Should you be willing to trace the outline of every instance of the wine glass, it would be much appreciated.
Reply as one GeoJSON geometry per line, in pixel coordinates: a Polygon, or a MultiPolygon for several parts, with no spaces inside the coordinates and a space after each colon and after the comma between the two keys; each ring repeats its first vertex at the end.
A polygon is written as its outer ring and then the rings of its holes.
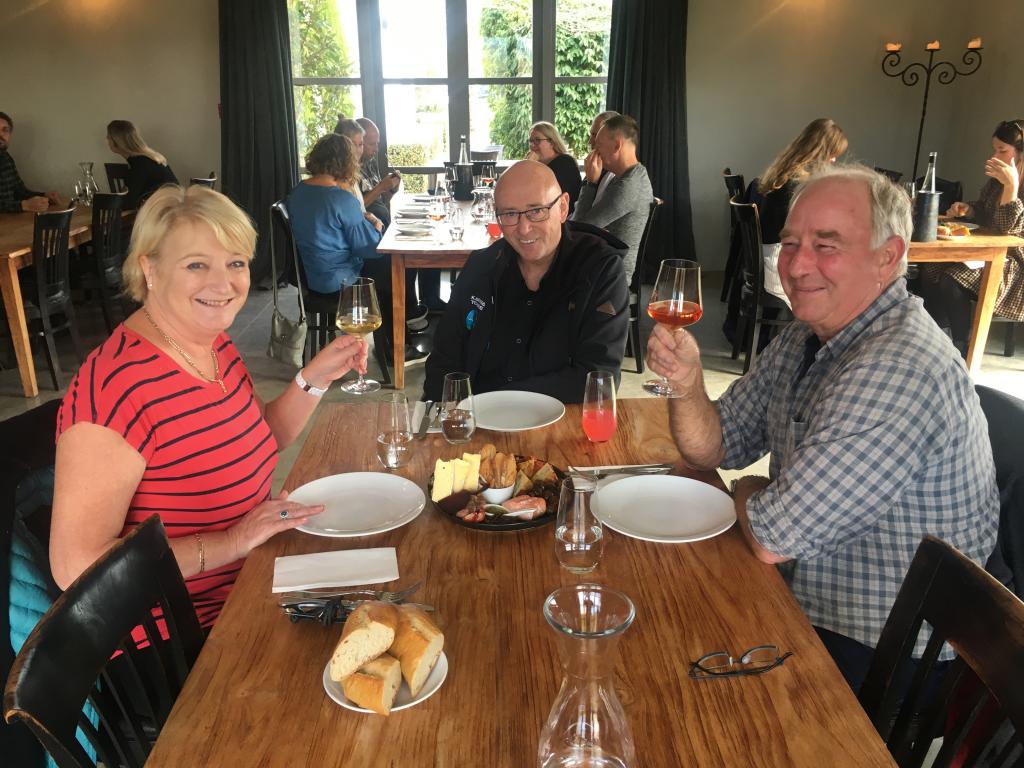
{"type": "Polygon", "coordinates": [[[464,215],[461,208],[455,207],[449,214],[448,219],[449,233],[453,242],[460,241],[463,239],[464,231],[464,215]]]}
{"type": "Polygon", "coordinates": [[[474,406],[469,373],[453,372],[445,375],[439,417],[442,432],[446,440],[452,444],[466,443],[472,436],[476,427],[474,406]]]}
{"type": "MultiPolygon", "coordinates": [[[[375,289],[374,280],[370,278],[359,277],[352,283],[344,286],[341,292],[335,325],[344,333],[364,338],[382,325],[382,318],[375,289]]],[[[343,391],[354,394],[362,394],[379,390],[380,383],[371,379],[365,379],[363,374],[359,373],[358,379],[341,385],[343,391]]]]}
{"type": "MultiPolygon", "coordinates": [[[[674,330],[694,324],[699,320],[702,314],[700,267],[697,262],[679,259],[668,259],[661,262],[657,279],[647,309],[648,315],[658,323],[674,330]]],[[[664,376],[656,380],[649,380],[642,385],[644,390],[657,396],[670,397],[677,395],[664,376]]]]}
{"type": "Polygon", "coordinates": [[[427,216],[434,223],[433,230],[435,244],[443,242],[440,231],[440,225],[446,215],[445,206],[442,197],[433,197],[428,207],[427,216]]]}
{"type": "Polygon", "coordinates": [[[615,433],[617,421],[616,416],[616,394],[615,379],[612,373],[603,371],[590,371],[587,375],[582,410],[582,427],[590,442],[603,442],[609,440],[615,433]]]}
{"type": "Polygon", "coordinates": [[[406,465],[410,458],[410,450],[413,438],[406,394],[401,393],[392,393],[378,404],[377,456],[383,466],[388,469],[395,469],[406,465]]]}
{"type": "Polygon", "coordinates": [[[591,478],[574,475],[562,481],[556,518],[555,539],[556,558],[562,567],[575,574],[585,574],[594,570],[600,561],[604,547],[603,528],[592,507],[594,493],[597,489],[596,482],[591,478]]]}

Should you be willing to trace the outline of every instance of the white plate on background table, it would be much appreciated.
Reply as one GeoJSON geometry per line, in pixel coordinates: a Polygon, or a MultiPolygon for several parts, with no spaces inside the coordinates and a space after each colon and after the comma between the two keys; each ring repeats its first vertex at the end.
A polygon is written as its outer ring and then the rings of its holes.
{"type": "Polygon", "coordinates": [[[426,209],[420,208],[403,208],[398,211],[398,217],[421,219],[426,219],[427,215],[426,209]]]}
{"type": "Polygon", "coordinates": [[[594,512],[604,525],[627,536],[653,542],[672,543],[694,542],[714,537],[728,530],[736,521],[734,502],[726,493],[702,481],[676,476],[623,476],[600,487],[595,497],[594,512]]]}
{"type": "Polygon", "coordinates": [[[518,432],[548,426],[560,420],[565,413],[565,406],[558,400],[547,395],[527,391],[501,390],[474,395],[474,409],[477,428],[500,432],[518,432]]]}
{"type": "Polygon", "coordinates": [[[430,237],[433,233],[433,227],[422,223],[406,223],[399,221],[393,225],[400,234],[411,236],[419,236],[430,237]]]}
{"type": "MultiPolygon", "coordinates": [[[[425,401],[417,401],[413,406],[410,417],[411,427],[414,434],[418,433],[420,425],[422,421],[425,401]]],[[[441,430],[437,413],[439,404],[435,404],[432,416],[432,421],[427,430],[427,434],[440,434],[441,430]]]]}
{"type": "Polygon", "coordinates": [[[418,485],[405,478],[380,472],[354,472],[324,477],[304,485],[289,494],[289,500],[311,505],[324,503],[326,510],[295,529],[313,535],[331,537],[352,537],[369,535],[393,530],[415,519],[425,507],[425,495],[418,485]]]}
{"type": "MultiPolygon", "coordinates": [[[[442,651],[430,674],[416,697],[412,697],[408,686],[404,679],[394,701],[391,713],[417,705],[431,696],[441,687],[447,677],[448,665],[446,654],[442,651]]],[[[371,710],[358,706],[346,697],[340,683],[333,680],[330,676],[330,662],[328,661],[323,673],[323,685],[326,692],[331,699],[342,706],[353,711],[374,714],[371,710]]]]}

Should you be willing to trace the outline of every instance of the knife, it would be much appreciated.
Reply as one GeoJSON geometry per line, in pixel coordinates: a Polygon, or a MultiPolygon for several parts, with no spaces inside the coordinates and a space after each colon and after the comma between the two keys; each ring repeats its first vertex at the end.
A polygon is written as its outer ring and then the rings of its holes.
{"type": "Polygon", "coordinates": [[[601,478],[616,474],[643,475],[665,474],[673,468],[671,464],[648,464],[646,465],[611,465],[588,467],[581,467],[569,466],[569,472],[601,478]]]}
{"type": "Polygon", "coordinates": [[[424,401],[424,409],[422,418],[416,433],[416,439],[423,439],[425,436],[432,420],[432,412],[434,408],[434,401],[430,400],[424,401]]]}

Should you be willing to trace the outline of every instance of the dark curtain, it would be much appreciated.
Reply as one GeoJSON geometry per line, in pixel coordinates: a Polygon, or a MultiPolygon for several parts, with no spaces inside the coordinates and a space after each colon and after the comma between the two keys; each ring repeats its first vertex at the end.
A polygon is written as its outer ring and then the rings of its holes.
{"type": "Polygon", "coordinates": [[[645,262],[645,277],[653,280],[661,260],[667,258],[695,258],[690,198],[686,120],[685,61],[687,30],[687,0],[613,0],[612,12],[607,108],[635,117],[640,127],[639,159],[647,168],[655,195],[666,201],[655,222],[645,262]]]}
{"type": "Polygon", "coordinates": [[[270,270],[270,205],[285,196],[298,179],[295,118],[291,73],[287,0],[219,0],[222,122],[222,163],[223,191],[252,216],[260,235],[252,268],[253,285],[268,281],[270,270]]]}

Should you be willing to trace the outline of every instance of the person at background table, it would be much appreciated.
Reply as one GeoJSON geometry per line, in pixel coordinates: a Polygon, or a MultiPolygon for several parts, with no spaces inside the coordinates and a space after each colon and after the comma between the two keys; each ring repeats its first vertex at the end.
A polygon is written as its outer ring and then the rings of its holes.
{"type": "Polygon", "coordinates": [[[573,210],[579,197],[582,183],[577,162],[573,156],[569,154],[565,143],[557,129],[551,122],[539,121],[531,126],[528,142],[529,150],[525,159],[538,161],[548,166],[554,174],[562,191],[568,194],[569,210],[573,210]]]}
{"type": "Polygon", "coordinates": [[[582,402],[587,372],[594,370],[612,371],[618,380],[628,327],[628,289],[619,253],[597,235],[571,232],[565,225],[569,201],[550,168],[539,162],[526,160],[515,164],[500,177],[495,188],[495,214],[505,237],[471,254],[452,289],[452,296],[434,336],[434,348],[426,363],[424,398],[440,401],[444,374],[455,371],[469,372],[474,394],[504,389],[539,392],[569,403],[582,402]]]}
{"type": "MultiPolygon", "coordinates": [[[[1020,183],[1024,169],[1024,118],[999,123],[992,136],[993,155],[985,162],[984,173],[989,177],[976,201],[970,203],[956,202],[946,211],[949,216],[965,217],[994,232],[1019,235],[1024,231],[1024,189],[1020,183]]],[[[955,345],[966,358],[973,316],[971,303],[977,299],[981,281],[981,270],[961,263],[942,265],[921,265],[922,291],[926,306],[940,326],[948,326],[955,345]]],[[[994,309],[995,314],[1018,321],[1024,321],[1024,247],[1008,248],[999,291],[994,309]]]]}
{"type": "MultiPolygon", "coordinates": [[[[588,137],[588,144],[591,150],[584,162],[586,167],[587,162],[593,163],[597,156],[596,141],[598,133],[608,119],[620,115],[615,111],[605,111],[596,116],[592,122],[588,137]]],[[[594,195],[594,202],[600,200],[610,182],[615,178],[615,174],[607,168],[602,168],[596,187],[594,195]]],[[[576,220],[576,209],[571,214],[570,219],[576,220]]]]}
{"type": "Polygon", "coordinates": [[[631,279],[635,268],[640,241],[649,216],[654,195],[647,171],[637,158],[639,131],[637,122],[631,116],[617,115],[608,119],[600,129],[595,140],[596,151],[588,155],[585,165],[586,180],[575,213],[575,220],[603,228],[627,244],[629,250],[623,258],[627,280],[631,279]],[[607,167],[616,177],[610,182],[600,200],[595,197],[602,173],[607,167]]]}
{"type": "Polygon", "coordinates": [[[57,192],[36,192],[28,189],[18,173],[14,159],[8,152],[13,132],[13,120],[6,112],[0,112],[0,213],[37,212],[46,211],[51,203],[55,205],[63,205],[57,192]]]}
{"type": "Polygon", "coordinates": [[[286,493],[271,499],[271,482],[279,451],[296,440],[326,387],[351,369],[366,369],[366,345],[354,336],[340,336],[324,348],[273,401],[264,403],[227,331],[247,298],[256,234],[247,216],[225,196],[208,188],[167,186],[155,192],[139,211],[122,274],[127,294],[143,305],[89,356],[70,385],[58,416],[55,481],[50,548],[53,578],[63,589],[119,538],[154,513],[160,515],[203,627],[214,622],[247,554],[272,536],[301,524],[323,509],[288,501],[286,493]]]}
{"type": "Polygon", "coordinates": [[[360,117],[355,121],[363,130],[363,150],[361,164],[361,189],[366,210],[375,214],[383,223],[385,228],[391,223],[390,200],[401,185],[401,175],[396,171],[391,171],[382,179],[378,164],[378,154],[380,142],[380,131],[373,121],[365,117],[360,117]]]}
{"type": "Polygon", "coordinates": [[[769,345],[754,367],[713,403],[706,393],[698,346],[690,333],[656,326],[649,343],[650,366],[682,394],[667,402],[672,432],[684,460],[695,468],[742,468],[771,452],[770,478],[744,477],[733,488],[739,527],[757,559],[779,565],[796,598],[854,690],[860,687],[877,640],[921,538],[929,533],[947,541],[983,565],[995,547],[999,516],[999,500],[986,422],[969,376],[950,342],[905,287],[906,255],[912,229],[909,198],[896,185],[865,167],[825,165],[797,188],[781,237],[780,276],[796,318],[769,345]]]}
{"type": "Polygon", "coordinates": [[[354,146],[357,165],[352,182],[352,192],[357,198],[362,209],[366,210],[361,181],[360,168],[364,155],[365,143],[365,131],[362,125],[352,118],[345,118],[340,116],[333,133],[348,138],[354,146]]]}
{"type": "Polygon", "coordinates": [[[136,209],[154,192],[165,184],[179,184],[165,157],[148,146],[132,123],[126,120],[112,120],[107,127],[107,144],[112,152],[124,158],[130,167],[126,180],[127,193],[122,204],[125,209],[136,209]]]}

